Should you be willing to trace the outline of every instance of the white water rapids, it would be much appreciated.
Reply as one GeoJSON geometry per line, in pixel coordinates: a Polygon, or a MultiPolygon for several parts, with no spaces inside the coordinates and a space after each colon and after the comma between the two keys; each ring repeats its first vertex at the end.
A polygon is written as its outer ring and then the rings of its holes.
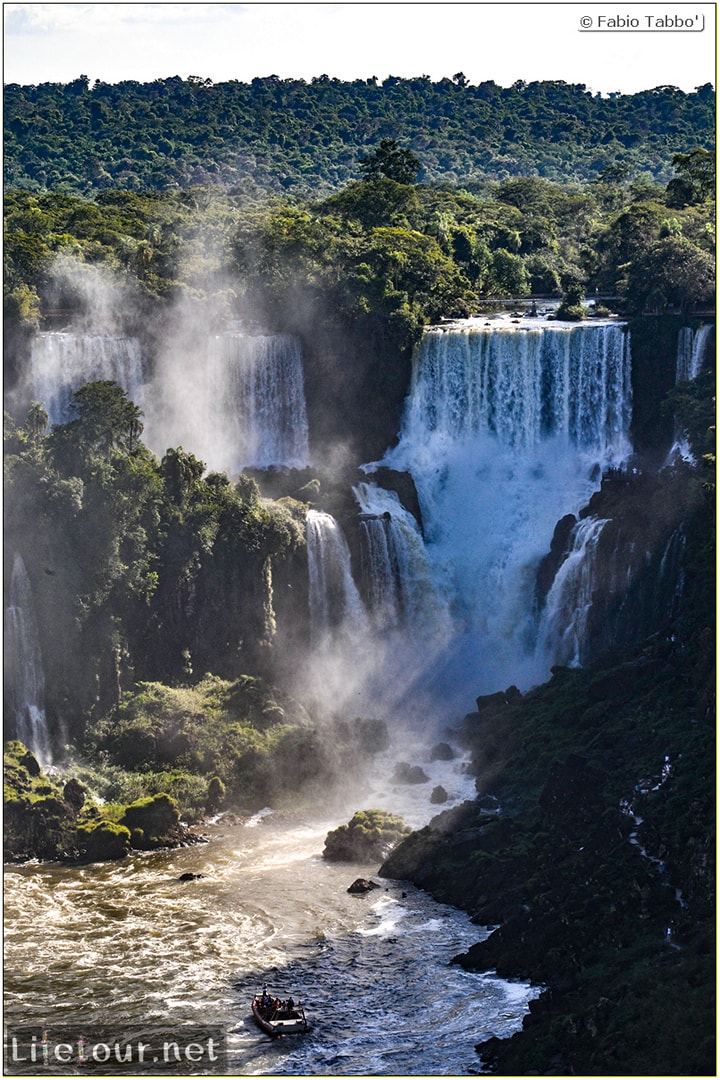
{"type": "MultiPolygon", "coordinates": [[[[210,843],[178,850],[133,855],[122,862],[75,867],[33,864],[5,868],[5,1022],[9,1029],[22,1026],[76,1031],[90,1039],[98,1028],[119,1040],[159,1030],[181,1034],[186,1025],[213,1025],[227,1034],[227,1071],[241,1075],[464,1075],[481,1071],[474,1045],[493,1034],[504,1038],[519,1028],[535,989],[488,974],[470,974],[448,961],[487,934],[464,915],[403,882],[381,881],[381,888],[361,897],[345,891],[357,876],[373,876],[378,865],[331,863],[320,857],[327,831],[344,822],[362,805],[402,811],[410,825],[419,826],[435,812],[428,799],[432,786],[442,782],[454,803],[472,792],[472,781],[459,761],[429,763],[420,757],[431,782],[402,788],[393,783],[391,759],[378,764],[374,789],[311,820],[264,812],[244,824],[217,823],[209,829],[210,843]],[[249,1000],[266,982],[270,991],[302,1001],[313,1031],[301,1038],[269,1039],[252,1022],[249,1000]],[[203,874],[199,880],[179,882],[183,873],[203,874]]],[[[110,1064],[92,1071],[101,1075],[123,1070],[110,1064]]]]}

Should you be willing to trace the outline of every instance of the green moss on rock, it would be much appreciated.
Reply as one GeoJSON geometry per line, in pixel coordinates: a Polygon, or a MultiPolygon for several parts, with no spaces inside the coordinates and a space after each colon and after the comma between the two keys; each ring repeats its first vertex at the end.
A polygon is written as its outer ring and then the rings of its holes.
{"type": "Polygon", "coordinates": [[[129,839],[131,832],[142,833],[145,839],[153,846],[174,829],[178,822],[180,815],[177,803],[174,799],[165,793],[139,799],[127,807],[120,821],[120,825],[127,829],[129,839]]]}
{"type": "Polygon", "coordinates": [[[122,825],[107,821],[77,826],[76,841],[81,853],[90,861],[116,860],[123,858],[129,853],[131,845],[131,834],[129,829],[122,825]]]}
{"type": "Polygon", "coordinates": [[[403,837],[411,832],[410,828],[401,817],[378,809],[369,809],[356,813],[347,825],[343,825],[327,834],[323,857],[330,860],[368,862],[384,859],[403,837]]]}

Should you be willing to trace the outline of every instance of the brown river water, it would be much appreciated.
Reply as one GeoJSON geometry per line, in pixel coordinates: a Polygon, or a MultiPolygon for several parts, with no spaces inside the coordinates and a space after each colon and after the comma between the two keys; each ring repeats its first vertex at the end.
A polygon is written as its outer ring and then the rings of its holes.
{"type": "Polygon", "coordinates": [[[7,1036],[20,1033],[6,1048],[7,1073],[76,1075],[229,1073],[247,1075],[466,1075],[483,1071],[474,1044],[492,1035],[505,1037],[517,1030],[537,989],[488,974],[466,973],[450,960],[489,932],[405,882],[381,881],[381,888],[360,897],[346,892],[353,879],[375,875],[378,865],[331,863],[321,857],[325,835],[363,807],[380,807],[402,813],[413,827],[420,827],[438,811],[428,802],[431,787],[442,782],[454,803],[473,795],[472,781],[459,761],[423,764],[431,784],[396,788],[388,758],[371,790],[317,816],[286,815],[266,809],[243,824],[221,817],[203,830],[210,842],[187,848],[134,855],[121,862],[73,867],[38,863],[5,867],[5,1020],[7,1036]],[[266,984],[272,993],[302,1001],[312,1031],[272,1041],[253,1024],[249,1000],[266,984]],[[203,875],[194,881],[178,881],[186,873],[203,875]]]}

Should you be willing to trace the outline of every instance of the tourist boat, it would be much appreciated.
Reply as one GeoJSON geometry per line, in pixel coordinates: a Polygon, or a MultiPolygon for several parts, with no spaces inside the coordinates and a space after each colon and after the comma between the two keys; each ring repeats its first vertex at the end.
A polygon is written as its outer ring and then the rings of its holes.
{"type": "Polygon", "coordinates": [[[301,1034],[307,1032],[309,1028],[301,1003],[295,1005],[291,997],[287,1002],[282,1000],[264,992],[255,996],[252,1001],[252,1013],[257,1023],[262,1030],[273,1037],[288,1034],[301,1034]]]}

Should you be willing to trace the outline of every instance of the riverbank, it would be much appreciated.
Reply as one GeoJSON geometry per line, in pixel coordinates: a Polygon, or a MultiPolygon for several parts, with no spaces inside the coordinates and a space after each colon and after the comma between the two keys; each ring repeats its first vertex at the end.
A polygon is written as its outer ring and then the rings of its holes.
{"type": "Polygon", "coordinates": [[[382,875],[407,878],[439,899],[468,911],[475,922],[496,927],[489,937],[455,958],[464,970],[530,979],[548,988],[532,1006],[521,1031],[508,1040],[483,1040],[477,1047],[481,1060],[497,1074],[706,1075],[714,1074],[714,735],[710,655],[700,664],[696,640],[679,645],[660,638],[633,653],[605,657],[584,670],[557,669],[551,681],[526,694],[480,699],[478,711],[466,718],[463,735],[472,750],[480,800],[441,816],[400,845],[382,867],[382,875]]]}

